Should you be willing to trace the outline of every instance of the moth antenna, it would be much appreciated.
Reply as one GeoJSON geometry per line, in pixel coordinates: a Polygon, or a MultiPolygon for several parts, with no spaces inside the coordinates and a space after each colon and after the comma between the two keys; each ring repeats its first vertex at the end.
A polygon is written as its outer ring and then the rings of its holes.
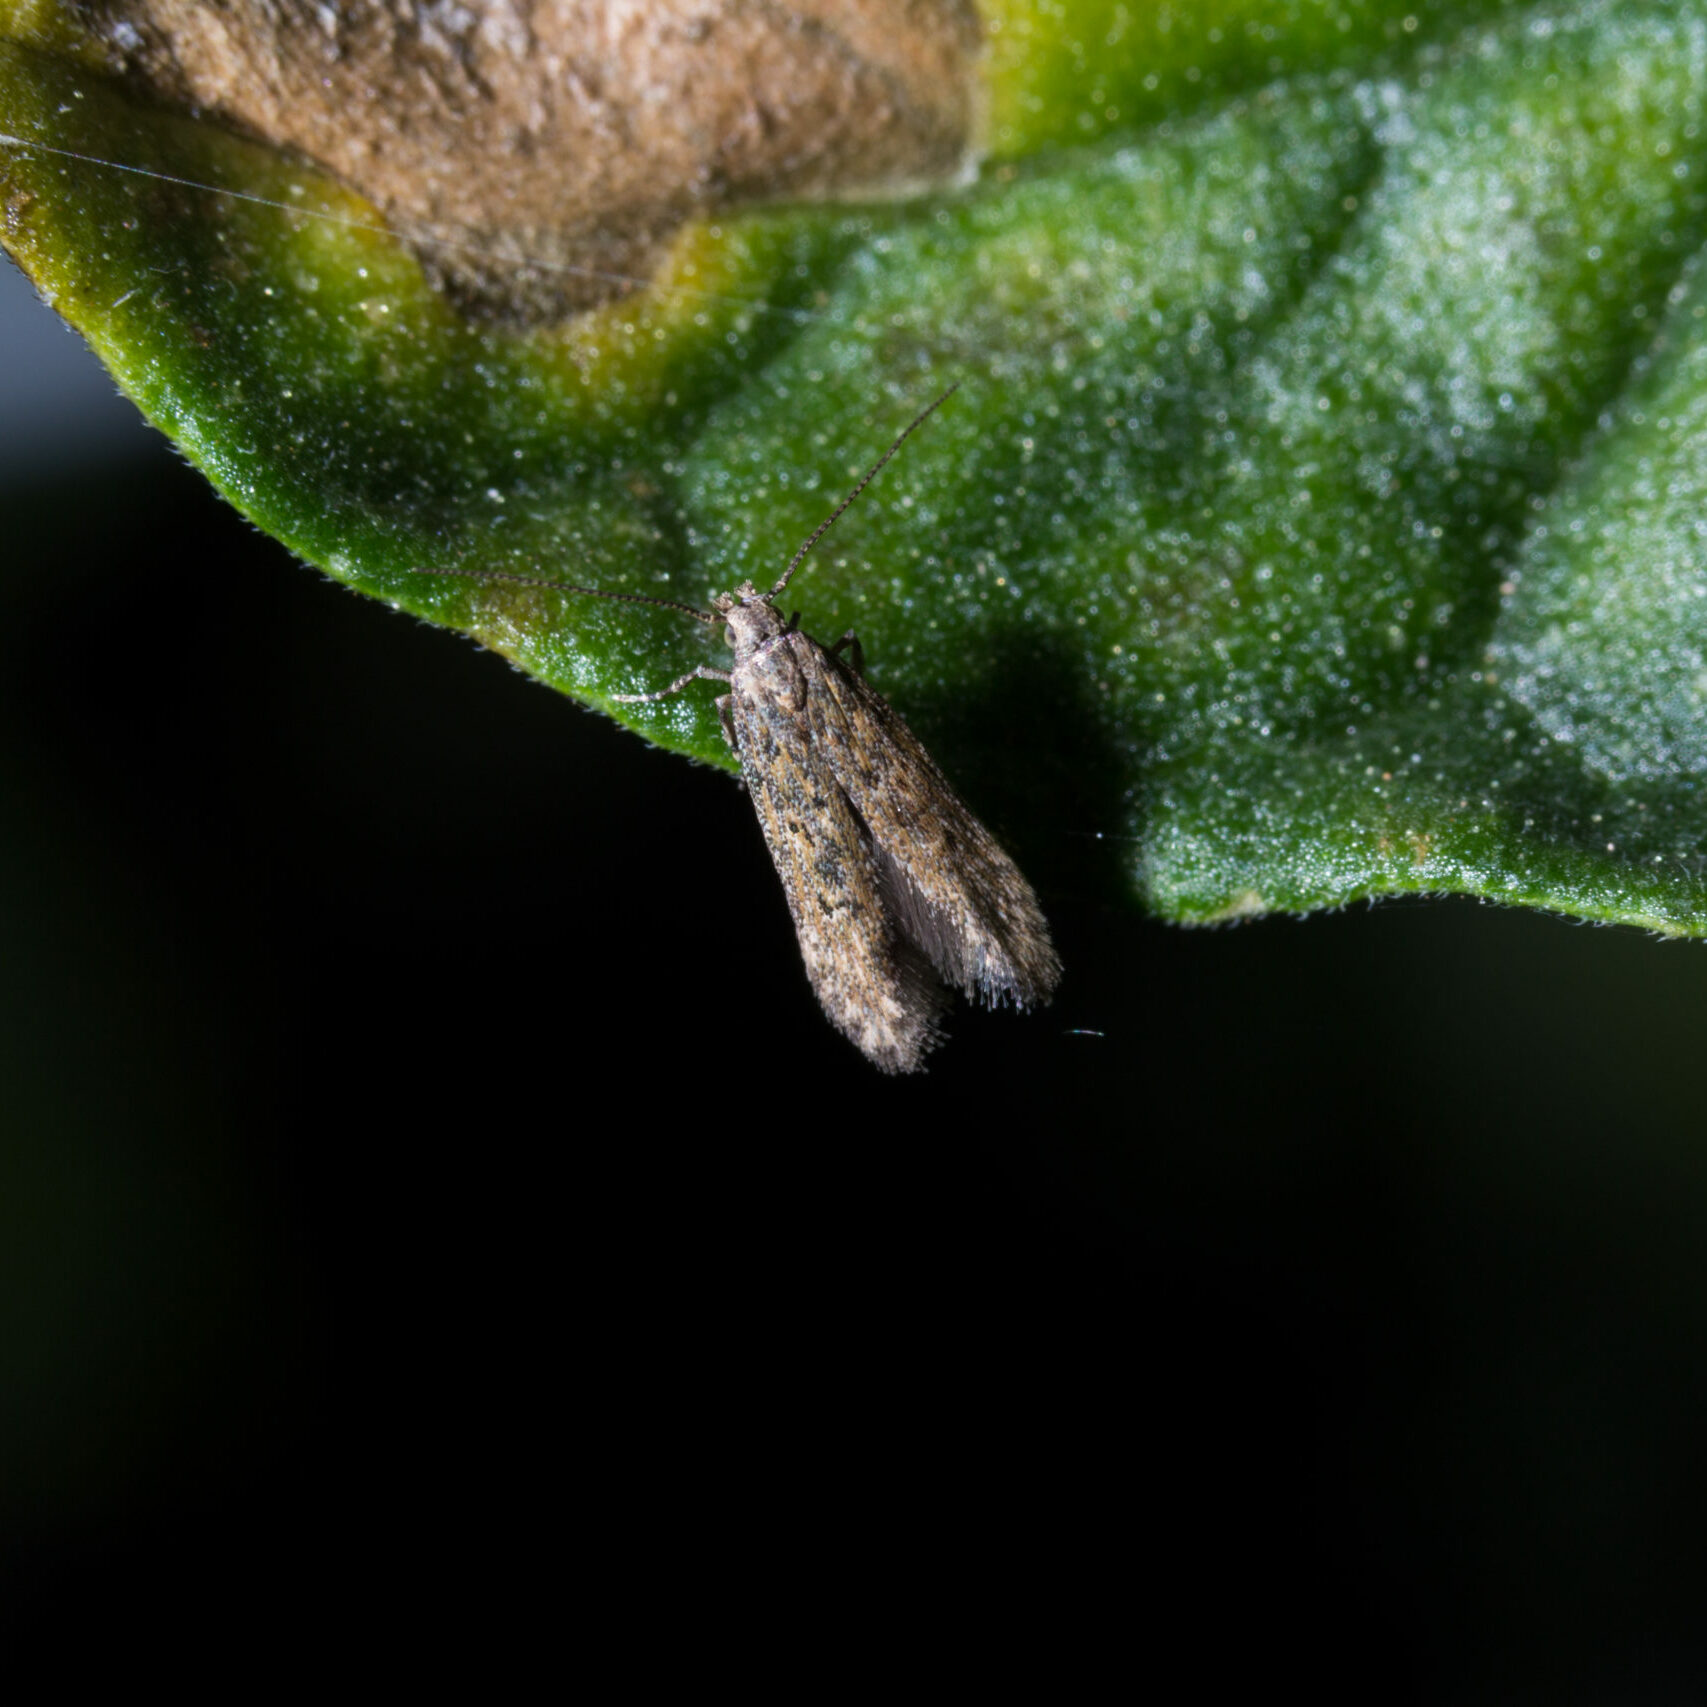
{"type": "Polygon", "coordinates": [[[433,574],[488,581],[500,581],[546,588],[558,592],[647,605],[679,611],[705,623],[716,624],[726,620],[724,616],[676,601],[649,596],[615,592],[568,584],[549,578],[503,571],[417,566],[411,568],[410,573],[433,574]]]}
{"type": "Polygon", "coordinates": [[[784,590],[796,569],[815,544],[854,502],[915,430],[959,388],[957,381],[933,401],[908,425],[835,510],[823,521],[798,550],[777,582],[765,597],[772,600],[784,590]]]}

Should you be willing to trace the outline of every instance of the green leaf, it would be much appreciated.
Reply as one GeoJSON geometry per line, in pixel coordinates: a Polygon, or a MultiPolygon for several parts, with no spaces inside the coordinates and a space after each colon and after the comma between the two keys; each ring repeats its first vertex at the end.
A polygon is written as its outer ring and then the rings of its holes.
{"type": "Polygon", "coordinates": [[[506,570],[696,602],[749,576],[765,583],[919,405],[956,380],[957,395],[828,537],[791,588],[813,633],[859,629],[874,677],[1027,860],[1094,834],[1153,911],[1196,922],[1409,891],[1459,891],[1697,935],[1707,929],[1707,291],[1707,3],[1431,7],[1227,0],[1175,12],[1091,4],[987,8],[989,152],[976,179],[898,201],[767,206],[683,227],[647,288],[552,327],[465,319],[359,197],[295,159],[127,95],[57,11],[13,6],[0,66],[0,196],[6,244],[147,413],[256,523],[355,588],[475,634],[543,679],[687,754],[729,766],[706,689],[645,707],[612,704],[721,656],[716,634],[667,614],[516,586],[421,577],[417,565],[506,570]]]}

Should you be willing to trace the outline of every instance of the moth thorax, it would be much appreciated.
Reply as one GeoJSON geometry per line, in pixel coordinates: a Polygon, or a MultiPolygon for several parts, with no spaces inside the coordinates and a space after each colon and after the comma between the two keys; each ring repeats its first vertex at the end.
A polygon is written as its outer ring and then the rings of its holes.
{"type": "Polygon", "coordinates": [[[726,604],[719,599],[718,607],[727,626],[728,640],[739,661],[749,656],[767,640],[784,632],[784,622],[766,597],[755,592],[749,582],[737,590],[737,596],[726,604]]]}

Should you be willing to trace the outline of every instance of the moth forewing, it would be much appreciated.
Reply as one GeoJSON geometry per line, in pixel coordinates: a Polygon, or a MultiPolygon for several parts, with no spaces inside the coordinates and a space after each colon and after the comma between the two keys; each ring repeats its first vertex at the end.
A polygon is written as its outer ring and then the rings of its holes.
{"type": "Polygon", "coordinates": [[[898,929],[922,952],[945,981],[991,1006],[1009,1000],[1021,1008],[1049,1000],[1062,972],[1036,897],[1017,867],[957,794],[903,719],[861,676],[830,658],[824,698],[813,725],[833,775],[866,826],[880,862],[880,879],[898,929]]]}

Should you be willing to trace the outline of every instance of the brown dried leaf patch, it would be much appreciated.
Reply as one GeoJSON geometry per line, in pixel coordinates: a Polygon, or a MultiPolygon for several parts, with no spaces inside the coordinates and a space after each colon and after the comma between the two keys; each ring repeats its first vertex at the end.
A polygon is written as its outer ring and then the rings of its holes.
{"type": "Polygon", "coordinates": [[[117,71],[153,98],[192,108],[242,133],[309,157],[372,200],[434,278],[470,313],[528,323],[553,320],[641,287],[681,224],[759,201],[891,193],[956,174],[971,148],[980,28],[969,0],[477,0],[454,6],[381,0],[332,8],[296,0],[98,0],[83,11],[117,71]]]}

